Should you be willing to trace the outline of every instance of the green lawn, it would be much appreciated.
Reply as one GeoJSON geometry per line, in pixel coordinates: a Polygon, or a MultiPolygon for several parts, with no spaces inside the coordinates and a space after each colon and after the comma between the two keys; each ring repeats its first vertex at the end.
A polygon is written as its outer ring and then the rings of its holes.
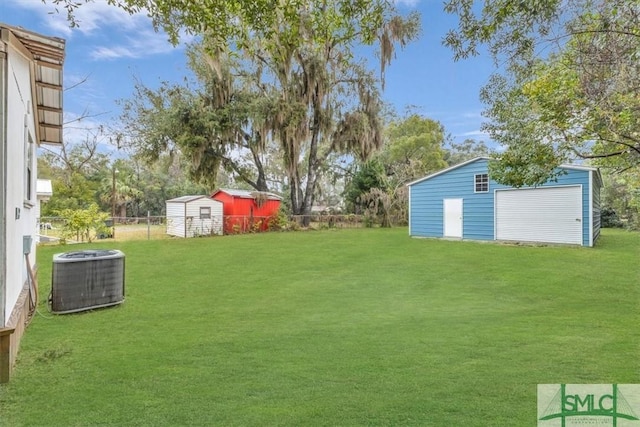
{"type": "MultiPolygon", "coordinates": [[[[0,426],[50,426],[135,425],[156,426],[309,425],[532,426],[536,423],[536,384],[541,383],[640,383],[640,234],[606,230],[596,248],[532,247],[408,238],[406,229],[364,229],[352,230],[282,233],[176,240],[94,243],[89,247],[118,248],[126,254],[126,302],[121,306],[82,314],[51,316],[43,305],[25,336],[13,382],[0,387],[0,426]]],[[[38,257],[41,293],[48,293],[52,254],[88,246],[40,247],[38,257]]]]}

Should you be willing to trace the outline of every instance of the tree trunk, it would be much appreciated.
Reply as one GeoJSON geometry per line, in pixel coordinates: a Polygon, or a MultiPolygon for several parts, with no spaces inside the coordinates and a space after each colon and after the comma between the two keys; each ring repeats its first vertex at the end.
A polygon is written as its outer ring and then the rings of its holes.
{"type": "Polygon", "coordinates": [[[290,188],[291,210],[293,215],[304,215],[304,195],[301,188],[301,180],[298,174],[290,177],[290,188]]]}
{"type": "Polygon", "coordinates": [[[262,191],[266,192],[269,191],[266,178],[266,175],[264,170],[264,166],[260,157],[258,153],[253,150],[251,150],[255,165],[257,169],[258,175],[255,184],[254,188],[258,191],[262,191]]]}
{"type": "Polygon", "coordinates": [[[301,215],[303,215],[303,226],[308,226],[310,222],[311,209],[313,205],[315,194],[315,190],[317,183],[319,163],[318,154],[318,146],[320,138],[320,120],[319,116],[321,107],[318,104],[318,99],[314,99],[314,113],[311,140],[309,149],[307,169],[306,186],[304,196],[301,207],[301,215]]]}

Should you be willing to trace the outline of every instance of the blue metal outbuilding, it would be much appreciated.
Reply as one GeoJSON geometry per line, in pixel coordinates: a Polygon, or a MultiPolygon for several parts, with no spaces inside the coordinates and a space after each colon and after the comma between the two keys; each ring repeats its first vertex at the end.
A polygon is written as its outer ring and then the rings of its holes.
{"type": "Polygon", "coordinates": [[[557,179],[536,187],[515,188],[499,184],[490,178],[488,168],[489,159],[480,157],[448,168],[408,184],[409,192],[409,235],[416,237],[432,237],[477,240],[492,240],[568,244],[593,246],[600,233],[600,190],[602,186],[602,178],[597,168],[573,165],[561,165],[562,172],[557,179]]]}

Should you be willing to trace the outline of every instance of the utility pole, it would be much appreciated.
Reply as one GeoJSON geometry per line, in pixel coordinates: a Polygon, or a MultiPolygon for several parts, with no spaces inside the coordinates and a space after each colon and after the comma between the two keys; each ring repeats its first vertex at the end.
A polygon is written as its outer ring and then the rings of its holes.
{"type": "Polygon", "coordinates": [[[112,219],[112,237],[115,238],[115,227],[116,207],[116,175],[118,172],[117,168],[116,170],[115,161],[113,166],[112,173],[112,219]]]}

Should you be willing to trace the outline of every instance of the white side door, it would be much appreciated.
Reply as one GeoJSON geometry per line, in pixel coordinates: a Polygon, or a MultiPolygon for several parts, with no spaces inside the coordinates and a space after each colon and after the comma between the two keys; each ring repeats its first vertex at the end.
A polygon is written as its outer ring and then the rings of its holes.
{"type": "Polygon", "coordinates": [[[460,199],[444,199],[443,202],[444,203],[443,208],[444,215],[443,219],[444,237],[458,238],[462,238],[463,232],[463,199],[459,198],[460,199]]]}

